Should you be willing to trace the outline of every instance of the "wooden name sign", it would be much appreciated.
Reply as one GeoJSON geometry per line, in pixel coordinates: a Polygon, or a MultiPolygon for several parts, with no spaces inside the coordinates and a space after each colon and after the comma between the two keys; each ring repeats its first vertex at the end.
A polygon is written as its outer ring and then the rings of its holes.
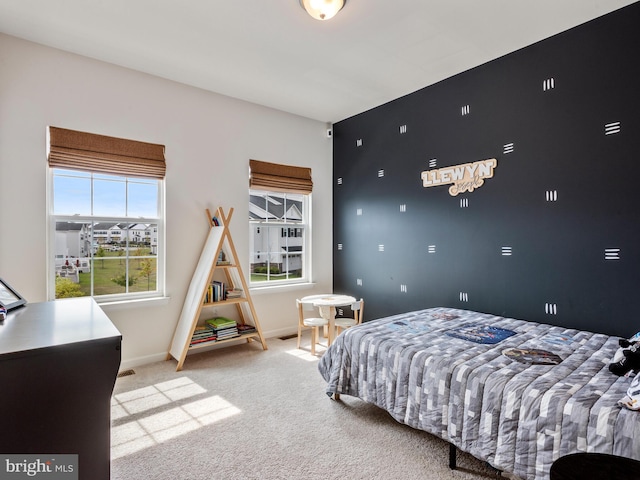
{"type": "Polygon", "coordinates": [[[450,195],[455,196],[461,193],[468,192],[472,192],[484,184],[484,179],[493,177],[493,172],[497,165],[497,159],[493,158],[470,163],[432,170],[422,171],[421,176],[424,187],[452,184],[449,188],[450,195]]]}

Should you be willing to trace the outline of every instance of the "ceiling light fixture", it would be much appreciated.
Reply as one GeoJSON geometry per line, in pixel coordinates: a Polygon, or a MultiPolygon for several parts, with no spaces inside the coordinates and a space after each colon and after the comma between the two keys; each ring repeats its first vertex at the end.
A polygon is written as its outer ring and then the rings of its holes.
{"type": "Polygon", "coordinates": [[[335,16],[343,7],[346,3],[346,0],[300,0],[300,4],[307,12],[310,16],[318,20],[328,20],[335,16]]]}

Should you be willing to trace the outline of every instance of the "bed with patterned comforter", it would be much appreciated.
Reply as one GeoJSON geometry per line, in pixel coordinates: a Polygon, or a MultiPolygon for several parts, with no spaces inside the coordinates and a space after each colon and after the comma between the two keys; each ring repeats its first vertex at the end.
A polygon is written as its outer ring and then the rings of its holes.
{"type": "Polygon", "coordinates": [[[640,412],[625,409],[616,403],[626,394],[631,379],[613,375],[607,368],[618,347],[618,338],[589,332],[450,308],[433,308],[367,322],[343,331],[320,360],[319,371],[327,382],[327,395],[342,394],[354,396],[385,409],[399,422],[435,435],[499,469],[525,479],[548,480],[551,463],[561,456],[576,452],[599,452],[640,459],[640,412]]]}

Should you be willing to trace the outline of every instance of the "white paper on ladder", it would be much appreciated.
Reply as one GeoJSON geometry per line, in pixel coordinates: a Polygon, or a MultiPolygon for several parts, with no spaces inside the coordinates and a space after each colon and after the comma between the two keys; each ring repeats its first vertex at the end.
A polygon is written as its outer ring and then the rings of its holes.
{"type": "Polygon", "coordinates": [[[201,306],[203,295],[208,282],[210,273],[217,260],[217,256],[221,246],[221,242],[224,231],[224,227],[211,227],[205,244],[187,292],[185,300],[170,349],[170,353],[174,358],[179,359],[191,340],[193,325],[192,321],[201,306]]]}

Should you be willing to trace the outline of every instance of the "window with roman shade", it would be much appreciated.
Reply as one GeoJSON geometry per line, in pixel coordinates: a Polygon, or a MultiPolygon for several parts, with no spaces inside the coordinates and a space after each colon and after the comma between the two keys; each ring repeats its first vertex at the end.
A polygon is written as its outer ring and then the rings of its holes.
{"type": "Polygon", "coordinates": [[[311,193],[313,185],[312,181],[310,168],[296,166],[277,164],[255,160],[250,160],[250,189],[284,192],[307,194],[311,193]]]}
{"type": "Polygon", "coordinates": [[[155,144],[71,130],[50,126],[48,132],[49,139],[48,146],[48,159],[50,167],[129,176],[152,178],[164,178],[166,169],[164,153],[165,149],[164,145],[155,144]]]}
{"type": "Polygon", "coordinates": [[[310,168],[250,160],[250,178],[249,201],[251,286],[259,287],[307,282],[311,280],[310,249],[311,245],[310,226],[311,194],[313,185],[310,168]]]}
{"type": "Polygon", "coordinates": [[[48,249],[51,260],[49,297],[53,299],[77,296],[93,296],[99,301],[115,301],[163,296],[164,292],[164,183],[166,165],[163,145],[60,128],[50,126],[48,130],[47,160],[49,164],[50,200],[50,230],[48,249]]]}

